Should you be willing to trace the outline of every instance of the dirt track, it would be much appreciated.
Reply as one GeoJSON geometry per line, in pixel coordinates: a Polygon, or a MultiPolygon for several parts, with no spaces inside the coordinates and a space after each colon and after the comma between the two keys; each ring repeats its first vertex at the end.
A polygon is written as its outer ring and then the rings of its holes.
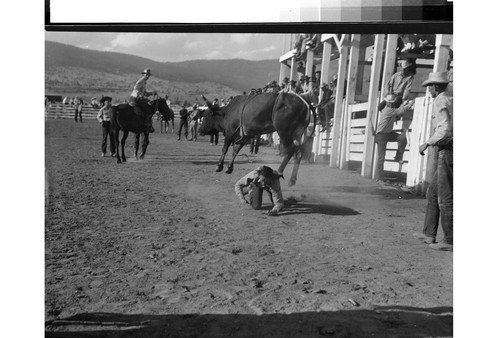
{"type": "MultiPolygon", "coordinates": [[[[266,210],[258,211],[239,204],[233,191],[236,180],[262,163],[277,168],[281,159],[273,148],[263,147],[258,155],[250,155],[246,146],[237,160],[234,173],[230,175],[214,172],[221,146],[211,147],[206,136],[197,142],[177,141],[177,135],[153,133],[145,160],[133,160],[133,138],[129,137],[127,149],[129,161],[118,166],[115,158],[100,158],[100,127],[96,121],[86,121],[82,124],[67,120],[46,120],[46,306],[47,336],[129,337],[398,337],[452,336],[453,307],[452,288],[452,252],[434,252],[412,237],[412,233],[421,231],[426,200],[391,187],[383,188],[353,172],[333,169],[324,164],[306,164],[301,166],[296,187],[290,188],[283,182],[283,195],[288,204],[279,217],[269,217],[264,213],[272,207],[264,196],[266,210]]],[[[287,180],[290,176],[290,165],[284,173],[287,180]]]]}

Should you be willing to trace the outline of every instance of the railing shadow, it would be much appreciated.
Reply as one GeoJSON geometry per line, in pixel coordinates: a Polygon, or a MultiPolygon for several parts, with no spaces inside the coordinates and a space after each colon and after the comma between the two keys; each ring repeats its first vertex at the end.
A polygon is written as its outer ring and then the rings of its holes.
{"type": "Polygon", "coordinates": [[[424,337],[432,336],[447,337],[453,336],[453,307],[421,308],[396,307],[379,307],[372,309],[348,310],[283,314],[265,314],[261,315],[239,314],[194,314],[164,315],[101,313],[85,313],[66,318],[45,322],[45,337],[191,337],[202,337],[206,338],[223,337],[271,337],[275,338],[308,337],[424,337]]]}

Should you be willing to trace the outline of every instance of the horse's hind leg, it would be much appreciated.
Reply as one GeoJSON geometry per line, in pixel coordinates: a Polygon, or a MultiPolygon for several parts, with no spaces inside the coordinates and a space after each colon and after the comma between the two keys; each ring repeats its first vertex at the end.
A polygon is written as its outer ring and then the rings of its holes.
{"type": "Polygon", "coordinates": [[[142,146],[142,150],[141,154],[139,158],[142,160],[144,158],[146,151],[147,148],[149,143],[149,133],[144,133],[144,136],[142,146]]]}
{"type": "Polygon", "coordinates": [[[128,137],[129,132],[128,131],[124,131],[123,134],[121,141],[122,160],[124,162],[126,162],[125,151],[125,146],[126,140],[128,137]]]}
{"type": "Polygon", "coordinates": [[[234,162],[236,157],[241,149],[244,147],[245,143],[246,142],[242,142],[242,143],[233,145],[233,152],[231,161],[226,171],[227,174],[231,174],[233,172],[234,162]]]}
{"type": "Polygon", "coordinates": [[[135,158],[138,159],[138,152],[140,140],[140,137],[141,133],[135,133],[135,140],[134,144],[135,154],[135,158]]]}
{"type": "Polygon", "coordinates": [[[114,130],[112,135],[113,141],[115,145],[115,149],[116,153],[117,163],[121,163],[120,150],[119,134],[119,130],[114,130]]]}

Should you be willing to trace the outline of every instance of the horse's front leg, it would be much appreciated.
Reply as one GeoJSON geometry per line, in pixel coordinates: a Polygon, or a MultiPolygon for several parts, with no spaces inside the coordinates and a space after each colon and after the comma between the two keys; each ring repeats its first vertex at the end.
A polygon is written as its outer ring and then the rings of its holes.
{"type": "Polygon", "coordinates": [[[216,172],[218,172],[222,171],[224,166],[224,162],[225,156],[231,143],[232,139],[231,137],[227,137],[229,138],[225,138],[224,144],[222,148],[222,153],[219,162],[217,166],[216,172]]]}
{"type": "Polygon", "coordinates": [[[139,158],[142,160],[144,158],[146,151],[147,148],[149,143],[149,133],[145,132],[147,133],[144,133],[144,138],[143,138],[141,154],[139,158]]]}
{"type": "Polygon", "coordinates": [[[165,134],[166,132],[166,123],[164,127],[164,120],[162,119],[160,119],[160,132],[162,135],[165,127],[165,134]]]}
{"type": "Polygon", "coordinates": [[[233,145],[233,152],[231,161],[226,171],[227,174],[231,174],[233,172],[234,164],[235,159],[241,149],[244,147],[245,143],[246,142],[242,142],[242,143],[233,145]]]}
{"type": "Polygon", "coordinates": [[[121,141],[122,160],[124,162],[126,162],[125,151],[125,146],[126,140],[128,137],[129,131],[124,131],[123,134],[121,141]]]}

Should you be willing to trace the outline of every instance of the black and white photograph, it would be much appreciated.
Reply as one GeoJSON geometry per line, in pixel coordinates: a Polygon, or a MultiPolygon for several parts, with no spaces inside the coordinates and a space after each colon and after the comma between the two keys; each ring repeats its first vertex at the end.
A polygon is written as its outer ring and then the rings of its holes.
{"type": "Polygon", "coordinates": [[[61,19],[58,1],[46,2],[43,53],[44,92],[43,143],[43,215],[37,221],[43,229],[42,272],[43,331],[44,337],[446,337],[461,336],[455,328],[454,217],[454,155],[462,151],[453,148],[454,118],[454,58],[461,58],[455,47],[452,1],[344,2],[293,2],[251,20],[224,12],[223,6],[205,12],[206,4],[192,18],[184,11],[175,22],[175,5],[163,21],[154,7],[136,8],[154,13],[150,23],[141,19],[105,21],[106,5],[93,21],[72,13],[61,19]]]}

